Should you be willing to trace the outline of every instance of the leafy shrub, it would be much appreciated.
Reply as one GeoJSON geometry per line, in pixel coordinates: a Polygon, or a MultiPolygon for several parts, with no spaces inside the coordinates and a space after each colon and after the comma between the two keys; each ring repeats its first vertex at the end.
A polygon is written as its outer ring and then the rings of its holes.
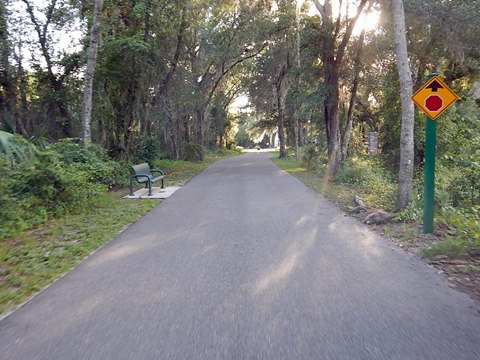
{"type": "Polygon", "coordinates": [[[183,156],[185,161],[198,161],[198,156],[200,148],[201,145],[194,143],[189,142],[185,142],[184,144],[183,142],[183,156]]]}
{"type": "Polygon", "coordinates": [[[480,205],[479,205],[466,209],[456,209],[452,208],[444,210],[441,214],[439,218],[441,221],[446,222],[457,232],[459,238],[462,239],[469,244],[469,247],[473,247],[480,248],[480,205]]]}
{"type": "Polygon", "coordinates": [[[472,156],[460,156],[455,162],[452,158],[448,160],[449,166],[445,166],[445,159],[441,162],[437,168],[436,185],[437,193],[443,195],[440,197],[442,206],[449,206],[465,208],[473,206],[480,203],[480,155],[477,160],[472,156]]]}
{"type": "Polygon", "coordinates": [[[446,118],[439,122],[438,129],[437,145],[438,149],[437,156],[438,162],[436,176],[437,180],[436,187],[439,192],[443,192],[441,198],[443,207],[452,206],[456,208],[468,208],[480,204],[480,123],[478,119],[478,106],[472,98],[467,98],[445,114],[446,118]]]}
{"type": "Polygon", "coordinates": [[[137,140],[136,146],[134,150],[134,154],[135,162],[146,162],[152,166],[155,160],[161,159],[165,159],[169,158],[169,154],[161,149],[160,143],[158,138],[154,136],[140,136],[137,140]]]}
{"type": "Polygon", "coordinates": [[[437,255],[446,255],[453,258],[463,257],[466,256],[469,249],[480,249],[480,206],[475,206],[468,209],[456,209],[452,207],[442,211],[438,218],[440,222],[448,224],[449,227],[455,231],[456,236],[450,236],[444,240],[434,244],[428,249],[424,250],[424,255],[431,258],[437,255]]]}
{"type": "Polygon", "coordinates": [[[305,165],[311,170],[318,174],[323,175],[326,170],[328,162],[328,157],[326,148],[321,148],[314,144],[311,144],[304,147],[303,152],[302,160],[305,165]]]}
{"type": "Polygon", "coordinates": [[[403,221],[412,222],[423,222],[423,209],[424,205],[423,190],[423,182],[414,181],[414,185],[412,191],[411,200],[409,204],[400,212],[398,219],[403,221]]]}
{"type": "Polygon", "coordinates": [[[335,181],[339,183],[358,187],[362,192],[366,194],[366,200],[369,205],[376,207],[383,207],[392,208],[394,203],[396,192],[395,182],[391,174],[381,166],[377,160],[372,159],[365,157],[351,157],[345,162],[335,178],[335,181]]]}
{"type": "Polygon", "coordinates": [[[4,154],[0,154],[0,165],[3,170],[0,174],[0,181],[5,186],[0,195],[0,222],[2,226],[0,230],[0,238],[11,236],[36,224],[45,221],[49,218],[75,212],[79,212],[90,206],[98,196],[114,185],[122,184],[125,178],[122,174],[124,168],[119,164],[109,159],[104,150],[93,146],[90,151],[85,151],[76,140],[68,139],[46,147],[43,151],[37,149],[28,156],[19,161],[13,161],[4,154]]]}
{"type": "Polygon", "coordinates": [[[0,130],[0,155],[2,155],[7,162],[13,162],[20,161],[26,158],[33,156],[36,150],[34,146],[18,135],[11,134],[0,130]]]}
{"type": "Polygon", "coordinates": [[[86,176],[88,181],[92,183],[99,183],[105,185],[109,188],[124,184],[127,171],[121,164],[110,159],[106,150],[99,146],[93,145],[86,151],[77,139],[63,139],[47,148],[58,154],[58,161],[72,172],[71,176],[77,177],[81,175],[75,175],[74,172],[85,173],[81,176],[86,176]]]}

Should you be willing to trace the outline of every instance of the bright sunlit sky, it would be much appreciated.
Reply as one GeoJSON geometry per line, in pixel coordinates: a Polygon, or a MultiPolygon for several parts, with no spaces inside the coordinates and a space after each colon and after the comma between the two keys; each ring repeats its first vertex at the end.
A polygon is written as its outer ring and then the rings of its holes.
{"type": "MultiPolygon", "coordinates": [[[[367,32],[375,30],[377,28],[380,18],[380,12],[374,10],[370,10],[369,14],[362,13],[358,20],[355,28],[353,34],[358,36],[364,28],[367,32]]],[[[349,18],[355,15],[356,8],[358,4],[358,0],[354,0],[342,1],[342,5],[340,9],[340,0],[331,0],[332,8],[334,16],[338,15],[339,10],[343,18],[348,14],[349,18]]],[[[319,14],[317,9],[313,2],[307,0],[306,5],[307,3],[308,9],[307,14],[310,16],[314,16],[319,14]]],[[[303,0],[297,0],[297,3],[306,2],[303,0]]],[[[319,2],[323,5],[325,0],[319,2]]]]}
{"type": "MultiPolygon", "coordinates": [[[[30,61],[33,55],[36,60],[45,66],[43,57],[40,55],[38,47],[38,36],[35,31],[29,16],[26,10],[26,5],[20,1],[13,1],[9,4],[9,8],[13,15],[9,19],[9,25],[14,31],[10,32],[21,39],[22,46],[21,50],[24,58],[24,66],[30,68],[30,61]]],[[[51,25],[49,34],[54,44],[55,53],[72,53],[81,49],[80,40],[84,33],[85,29],[85,24],[81,22],[77,17],[73,22],[68,24],[68,28],[56,29],[51,25]]],[[[51,2],[46,0],[32,0],[30,2],[35,9],[35,15],[42,26],[45,22],[45,17],[44,12],[40,10],[44,8],[51,2]]]]}

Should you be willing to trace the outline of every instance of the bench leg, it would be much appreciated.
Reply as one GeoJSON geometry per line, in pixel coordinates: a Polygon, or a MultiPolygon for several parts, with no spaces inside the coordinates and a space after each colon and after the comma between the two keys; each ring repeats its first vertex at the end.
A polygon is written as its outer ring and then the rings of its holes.
{"type": "Polygon", "coordinates": [[[162,184],[161,188],[163,189],[164,187],[164,179],[161,180],[162,184]]]}
{"type": "Polygon", "coordinates": [[[130,196],[134,196],[133,187],[133,178],[131,178],[130,183],[130,196]]]}
{"type": "Polygon", "coordinates": [[[149,191],[148,196],[152,196],[152,188],[151,181],[148,181],[148,185],[149,191]]]}

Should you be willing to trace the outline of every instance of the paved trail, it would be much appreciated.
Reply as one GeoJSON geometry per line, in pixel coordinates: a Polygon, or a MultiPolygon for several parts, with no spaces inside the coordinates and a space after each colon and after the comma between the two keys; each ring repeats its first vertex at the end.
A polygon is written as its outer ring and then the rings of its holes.
{"type": "Polygon", "coordinates": [[[428,359],[439,360],[480,359],[480,318],[477,305],[466,296],[451,289],[435,272],[420,261],[402,252],[355,220],[345,216],[334,206],[272,163],[264,153],[254,153],[217,162],[83,263],[15,313],[0,322],[0,359],[19,359],[71,360],[82,359],[318,359],[428,359]]]}

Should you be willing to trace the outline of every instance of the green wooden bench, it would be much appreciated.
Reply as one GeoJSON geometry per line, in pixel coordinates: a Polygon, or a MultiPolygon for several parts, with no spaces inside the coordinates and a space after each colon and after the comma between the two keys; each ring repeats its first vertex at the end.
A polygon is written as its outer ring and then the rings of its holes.
{"type": "Polygon", "coordinates": [[[150,169],[150,167],[146,162],[141,164],[131,166],[130,171],[131,175],[130,182],[130,196],[134,196],[133,189],[133,181],[135,180],[141,184],[145,184],[145,188],[148,188],[149,190],[148,196],[152,196],[152,183],[161,180],[161,188],[164,188],[164,180],[165,176],[163,171],[158,169],[150,169]],[[153,175],[157,173],[159,175],[153,175]]]}

